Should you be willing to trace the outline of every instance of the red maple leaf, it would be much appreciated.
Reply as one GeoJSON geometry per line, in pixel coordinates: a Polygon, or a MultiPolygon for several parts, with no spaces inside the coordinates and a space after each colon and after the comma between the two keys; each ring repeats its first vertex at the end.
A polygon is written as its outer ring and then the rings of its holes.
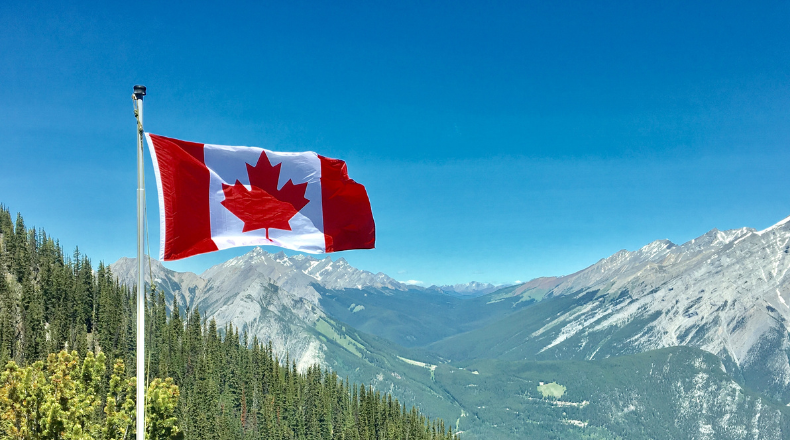
{"type": "Polygon", "coordinates": [[[237,180],[234,185],[222,184],[225,199],[221,203],[230,211],[244,222],[243,232],[266,228],[266,238],[269,239],[268,229],[292,230],[288,222],[310,201],[304,197],[307,186],[307,182],[296,185],[289,179],[281,189],[277,189],[281,165],[272,166],[264,150],[255,166],[246,165],[251,189],[249,190],[237,180]]]}

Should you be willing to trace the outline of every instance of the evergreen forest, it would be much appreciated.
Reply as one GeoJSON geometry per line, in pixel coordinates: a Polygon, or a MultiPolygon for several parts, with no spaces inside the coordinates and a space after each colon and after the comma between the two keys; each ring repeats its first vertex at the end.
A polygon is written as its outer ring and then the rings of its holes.
{"type": "MultiPolygon", "coordinates": [[[[19,213],[14,220],[8,208],[0,205],[0,367],[0,438],[27,439],[134,439],[135,339],[135,290],[118,282],[103,262],[95,270],[89,258],[78,250],[66,256],[59,242],[40,229],[28,228],[19,213]]],[[[364,385],[353,383],[317,366],[299,372],[294,362],[273,352],[270,341],[261,341],[231,327],[218,328],[214,321],[204,319],[198,310],[182,310],[177,303],[167,305],[165,296],[153,287],[146,294],[146,363],[148,438],[167,439],[395,439],[456,440],[460,437],[440,419],[430,420],[413,407],[408,408],[390,395],[364,385]]]]}

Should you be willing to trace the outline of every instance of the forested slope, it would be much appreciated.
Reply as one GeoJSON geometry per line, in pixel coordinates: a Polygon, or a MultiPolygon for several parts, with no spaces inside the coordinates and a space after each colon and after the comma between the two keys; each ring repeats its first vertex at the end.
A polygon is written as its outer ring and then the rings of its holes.
{"type": "MultiPolygon", "coordinates": [[[[171,377],[179,388],[176,416],[178,425],[187,439],[444,439],[458,438],[440,420],[430,421],[414,408],[409,409],[387,394],[343,380],[334,373],[314,367],[300,373],[289,359],[278,359],[269,344],[239,333],[232,327],[218,329],[213,321],[206,322],[197,310],[181,314],[177,305],[169,316],[164,297],[152,289],[146,306],[147,379],[171,377]]],[[[73,358],[91,358],[96,353],[105,366],[93,369],[99,377],[92,392],[101,401],[112,388],[110,381],[115,361],[119,360],[129,367],[124,373],[128,378],[134,375],[134,293],[116,281],[109,269],[102,264],[94,272],[90,259],[76,250],[68,258],[59,243],[42,230],[27,229],[20,214],[14,222],[7,208],[0,206],[0,362],[10,371],[23,365],[43,366],[35,363],[65,349],[75,352],[73,358]]],[[[7,415],[0,426],[0,436],[6,437],[13,406],[0,400],[0,413],[7,415]]],[[[90,417],[102,422],[108,415],[97,409],[90,417]]],[[[9,372],[0,390],[7,390],[12,386],[9,372]]]]}

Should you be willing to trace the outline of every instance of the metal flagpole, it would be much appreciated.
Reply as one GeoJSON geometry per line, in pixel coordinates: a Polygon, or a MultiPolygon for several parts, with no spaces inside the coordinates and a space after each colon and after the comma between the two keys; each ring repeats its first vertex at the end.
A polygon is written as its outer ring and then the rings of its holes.
{"type": "Polygon", "coordinates": [[[143,98],[146,94],[146,87],[141,85],[134,85],[134,99],[136,104],[137,132],[137,179],[138,183],[137,194],[137,264],[138,268],[137,291],[137,322],[136,341],[137,345],[136,360],[136,440],[145,440],[145,393],[144,370],[144,355],[145,351],[144,340],[145,287],[144,272],[144,236],[145,214],[145,201],[143,119],[143,98]]]}

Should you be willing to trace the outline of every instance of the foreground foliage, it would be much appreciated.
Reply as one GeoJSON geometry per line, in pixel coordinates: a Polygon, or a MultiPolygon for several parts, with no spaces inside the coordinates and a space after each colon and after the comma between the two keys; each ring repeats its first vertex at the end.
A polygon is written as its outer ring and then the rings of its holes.
{"type": "MultiPolygon", "coordinates": [[[[102,396],[105,356],[101,353],[96,357],[90,352],[81,362],[78,353],[63,351],[56,354],[50,354],[46,363],[39,361],[28,367],[20,367],[11,360],[0,375],[0,439],[103,439],[110,440],[131,438],[134,434],[136,379],[125,377],[123,361],[116,362],[106,395],[102,396]]],[[[161,440],[174,440],[183,438],[183,434],[176,425],[175,412],[180,392],[170,379],[165,380],[155,379],[147,389],[146,404],[147,438],[161,440]]]]}

